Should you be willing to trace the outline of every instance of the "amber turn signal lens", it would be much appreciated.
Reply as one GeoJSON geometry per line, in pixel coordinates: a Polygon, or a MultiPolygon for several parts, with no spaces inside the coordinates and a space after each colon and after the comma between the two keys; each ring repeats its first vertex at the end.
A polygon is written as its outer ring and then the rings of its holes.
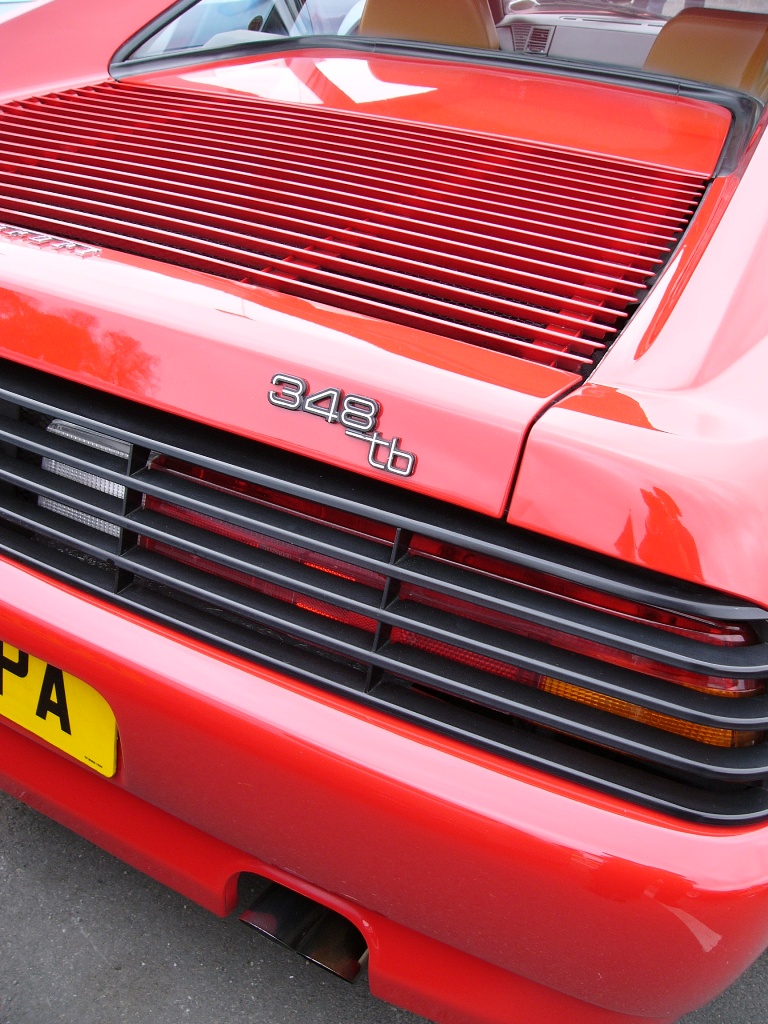
{"type": "Polygon", "coordinates": [[[645,708],[620,699],[608,696],[550,677],[542,677],[537,687],[546,692],[625,718],[708,745],[731,748],[752,746],[764,739],[764,733],[753,731],[739,731],[701,725],[678,719],[672,716],[645,708]]]}

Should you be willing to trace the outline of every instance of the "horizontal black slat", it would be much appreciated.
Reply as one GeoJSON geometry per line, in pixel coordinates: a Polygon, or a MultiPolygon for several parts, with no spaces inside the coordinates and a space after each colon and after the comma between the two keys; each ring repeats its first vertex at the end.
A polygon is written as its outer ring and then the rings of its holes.
{"type": "MultiPolygon", "coordinates": [[[[591,658],[408,602],[395,602],[382,609],[378,607],[378,591],[267,553],[246,549],[245,558],[240,545],[221,539],[221,547],[210,548],[210,533],[168,520],[180,533],[172,535],[151,525],[165,520],[155,513],[141,513],[144,535],[176,543],[180,548],[270,583],[365,616],[530,671],[541,673],[627,702],[704,725],[741,730],[768,728],[768,694],[739,701],[698,693],[680,686],[672,687],[649,676],[613,666],[591,658]]],[[[71,524],[52,512],[18,499],[5,498],[0,509],[0,517],[31,528],[61,544],[74,539],[82,551],[95,558],[110,557],[123,570],[142,571],[137,566],[151,556],[153,571],[147,574],[159,584],[186,589],[187,570],[171,559],[134,552],[118,557],[115,539],[78,524],[71,524]]],[[[220,582],[204,580],[207,604],[248,615],[248,609],[219,598],[220,582]]],[[[356,654],[382,667],[392,667],[387,659],[376,659],[363,642],[356,654]]],[[[445,657],[442,670],[447,673],[471,671],[445,657]]],[[[408,658],[403,650],[390,654],[401,664],[408,658]]],[[[226,593],[240,595],[238,586],[230,584],[226,593]]],[[[481,673],[488,684],[495,685],[493,674],[481,673]]],[[[482,703],[482,684],[472,699],[482,703]]],[[[337,649],[334,639],[328,638],[328,648],[337,649]]],[[[343,646],[338,652],[349,656],[350,650],[343,646]]],[[[327,636],[325,629],[312,637],[327,636]]],[[[135,519],[121,521],[132,527],[135,519]]],[[[200,595],[194,587],[187,592],[200,595]]]]}
{"type": "MultiPolygon", "coordinates": [[[[480,729],[470,713],[415,696],[401,686],[376,687],[373,694],[366,694],[362,676],[340,661],[328,661],[321,655],[276,638],[279,634],[254,633],[231,619],[211,619],[210,614],[134,583],[111,598],[120,605],[226,649],[335,692],[339,692],[432,729],[436,728],[464,741],[572,779],[670,813],[704,821],[728,823],[760,820],[768,814],[768,796],[760,786],[726,792],[690,786],[620,763],[584,751],[568,748],[566,756],[549,739],[533,738],[516,728],[513,721],[503,727],[482,719],[480,729]],[[425,704],[431,714],[410,708],[413,702],[425,704]],[[470,723],[458,728],[452,720],[469,718],[470,723]]],[[[0,526],[0,550],[21,558],[26,563],[94,593],[107,594],[107,574],[87,558],[76,563],[54,548],[43,553],[34,540],[20,539],[0,526]]]]}
{"type": "Polygon", "coordinates": [[[654,775],[650,790],[648,775],[636,766],[622,762],[612,762],[610,773],[606,774],[600,757],[593,752],[579,747],[569,749],[566,766],[554,750],[550,739],[539,734],[511,729],[509,724],[483,720],[481,733],[472,711],[441,702],[385,680],[374,692],[390,712],[400,711],[408,720],[422,725],[430,731],[439,723],[440,731],[464,743],[481,746],[504,757],[509,757],[550,774],[558,775],[628,800],[652,807],[675,816],[724,825],[743,824],[764,820],[768,812],[768,798],[763,787],[754,786],[722,791],[715,788],[699,789],[663,775],[654,775]]]}
{"type": "MultiPolygon", "coordinates": [[[[532,688],[522,687],[487,674],[447,661],[396,646],[371,653],[365,632],[342,623],[331,623],[295,606],[218,579],[213,585],[208,575],[196,569],[172,562],[173,572],[169,574],[163,557],[135,550],[125,556],[116,556],[114,562],[121,567],[197,601],[214,604],[222,610],[274,631],[287,633],[295,640],[352,661],[363,661],[394,673],[406,672],[413,681],[457,695],[493,710],[505,712],[517,718],[600,745],[609,744],[615,751],[700,775],[703,779],[749,781],[768,775],[768,753],[764,746],[730,750],[708,746],[704,764],[699,743],[611,715],[532,688]],[[466,679],[475,679],[476,687],[467,684],[466,679]]],[[[426,635],[439,635],[439,631],[429,630],[426,635]]],[[[258,649],[250,655],[259,657],[258,649]]]]}
{"type": "Polygon", "coordinates": [[[707,745],[705,762],[702,756],[702,744],[682,736],[658,730],[648,725],[625,718],[530,687],[526,687],[397,644],[395,651],[387,650],[390,673],[398,673],[391,661],[400,662],[400,673],[410,686],[415,683],[462,698],[471,707],[502,712],[520,721],[533,723],[597,745],[607,745],[615,750],[648,762],[690,772],[706,780],[748,781],[766,779],[768,759],[764,743],[736,749],[707,745]]]}

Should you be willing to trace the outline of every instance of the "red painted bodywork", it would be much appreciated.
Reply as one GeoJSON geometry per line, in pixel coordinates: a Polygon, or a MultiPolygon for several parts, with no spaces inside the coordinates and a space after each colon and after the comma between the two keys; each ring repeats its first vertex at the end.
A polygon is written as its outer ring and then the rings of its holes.
{"type": "MultiPolygon", "coordinates": [[[[608,1024],[672,1021],[721,992],[768,944],[768,828],[715,829],[672,820],[436,736],[223,654],[0,559],[1,638],[88,681],[108,700],[120,727],[120,763],[116,779],[105,781],[11,725],[0,725],[0,777],[3,787],[221,915],[233,909],[237,875],[250,870],[284,882],[349,915],[369,941],[372,991],[445,1024],[503,1024],[511,1019],[608,1024]]],[[[756,144],[736,172],[713,185],[681,248],[623,336],[585,386],[573,374],[116,252],[85,261],[19,240],[0,238],[0,355],[361,473],[375,472],[321,419],[291,417],[265,402],[265,383],[277,370],[382,400],[382,429],[420,453],[419,474],[403,485],[489,515],[512,521],[556,537],[768,604],[765,531],[766,319],[763,285],[768,248],[767,146],[756,144]]],[[[429,90],[371,101],[364,107],[382,116],[512,135],[708,174],[715,168],[730,117],[722,109],[697,101],[537,74],[379,56],[364,62],[375,81],[429,90]]],[[[5,98],[101,80],[113,49],[163,5],[145,0],[100,15],[102,3],[58,0],[0,27],[5,98]],[[76,60],[56,33],[76,15],[83,30],[76,60]],[[19,55],[43,29],[36,69],[19,55]]],[[[337,84],[359,73],[360,56],[318,51],[280,60],[319,103],[350,110],[355,100],[337,84]]],[[[152,84],[210,91],[285,89],[286,76],[264,72],[272,58],[152,76],[152,84]]]]}
{"type": "Polygon", "coordinates": [[[207,94],[225,93],[370,113],[395,119],[477,131],[707,174],[714,170],[731,117],[722,109],[681,97],[662,96],[609,85],[581,82],[525,71],[512,75],[494,68],[470,68],[403,57],[361,56],[320,49],[253,60],[243,58],[221,64],[135,77],[135,82],[201,91],[207,94]]]}
{"type": "Polygon", "coordinates": [[[381,475],[367,465],[365,448],[317,417],[293,416],[265,401],[270,379],[277,372],[302,376],[317,390],[336,386],[348,393],[367,395],[373,389],[382,405],[381,428],[385,437],[399,436],[408,450],[420,453],[419,475],[405,482],[426,492],[498,516],[504,509],[523,433],[541,408],[577,382],[572,374],[429,336],[419,331],[315,307],[306,302],[172,268],[159,273],[156,262],[104,252],[103,259],[84,261],[18,241],[0,239],[0,250],[9,257],[0,292],[0,314],[4,322],[0,351],[11,358],[136,399],[373,476],[381,475]],[[456,444],[437,447],[434,437],[456,434],[456,444]],[[424,417],[424,397],[429,396],[430,416],[424,417]]]}
{"type": "Polygon", "coordinates": [[[768,258],[768,149],[760,131],[754,149],[735,173],[705,199],[705,205],[672,261],[616,347],[601,364],[587,384],[548,412],[531,432],[511,507],[509,521],[524,526],[768,605],[768,527],[765,513],[768,410],[761,388],[768,355],[768,311],[765,300],[765,269],[768,258]]]}
{"type": "MultiPolygon", "coordinates": [[[[377,981],[379,955],[390,971],[410,956],[411,931],[573,998],[562,1005],[573,1021],[670,1020],[716,993],[761,951],[768,937],[768,880],[765,829],[723,831],[674,822],[367,711],[132,618],[0,559],[1,593],[15,596],[0,603],[6,639],[93,683],[108,700],[120,722],[121,763],[116,781],[104,782],[46,752],[46,757],[74,776],[87,775],[88,802],[69,800],[32,761],[14,756],[15,750],[39,746],[25,735],[3,755],[2,772],[35,803],[221,914],[232,906],[231,876],[248,869],[286,880],[348,912],[372,934],[370,971],[374,990],[386,994],[377,981]],[[125,790],[151,807],[127,800],[139,820],[152,821],[159,807],[172,817],[162,827],[184,835],[183,821],[228,845],[225,849],[198,836],[179,862],[161,832],[121,828],[109,810],[115,789],[125,790]],[[387,920],[383,938],[376,937],[379,919],[387,920]],[[391,935],[404,945],[386,949],[391,935]]],[[[453,1007],[407,998],[408,1007],[440,1021],[504,1021],[461,1004],[464,981],[443,992],[442,999],[453,1007]]],[[[527,986],[510,978],[509,992],[527,986]]],[[[536,1011],[545,1021],[546,1000],[536,1011]]]]}
{"type": "Polygon", "coordinates": [[[116,49],[135,32],[170,5],[159,0],[131,0],[125,3],[107,5],[89,0],[53,0],[50,4],[31,10],[0,26],[0,46],[2,50],[2,81],[0,85],[0,100],[41,93],[103,80],[110,61],[116,49]]]}

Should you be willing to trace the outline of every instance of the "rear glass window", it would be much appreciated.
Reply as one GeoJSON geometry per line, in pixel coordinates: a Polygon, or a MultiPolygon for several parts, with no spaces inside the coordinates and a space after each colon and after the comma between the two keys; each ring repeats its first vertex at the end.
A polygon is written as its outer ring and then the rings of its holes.
{"type": "Polygon", "coordinates": [[[255,47],[292,37],[383,38],[424,42],[440,46],[497,49],[552,63],[573,62],[620,66],[736,89],[765,100],[768,93],[768,0],[614,0],[451,0],[414,4],[417,15],[399,0],[387,7],[387,0],[199,0],[148,38],[130,56],[135,59],[195,51],[216,51],[251,44],[255,47]]]}

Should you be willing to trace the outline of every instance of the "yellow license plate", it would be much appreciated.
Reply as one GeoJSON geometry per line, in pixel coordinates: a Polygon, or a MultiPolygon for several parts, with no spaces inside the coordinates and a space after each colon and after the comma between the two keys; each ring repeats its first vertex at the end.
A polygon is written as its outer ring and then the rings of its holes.
{"type": "Polygon", "coordinates": [[[83,681],[4,642],[2,646],[0,688],[0,714],[109,778],[116,773],[117,741],[117,727],[115,717],[109,705],[99,693],[83,681]]]}

